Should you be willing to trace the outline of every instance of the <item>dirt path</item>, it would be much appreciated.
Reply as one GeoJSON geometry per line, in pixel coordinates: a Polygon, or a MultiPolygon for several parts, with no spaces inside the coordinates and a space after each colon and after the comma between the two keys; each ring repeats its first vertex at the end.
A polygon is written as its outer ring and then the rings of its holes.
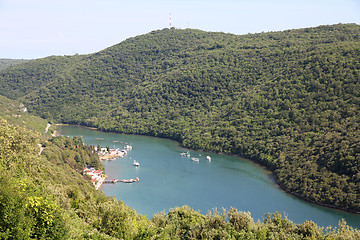
{"type": "Polygon", "coordinates": [[[47,133],[49,129],[51,126],[51,125],[52,124],[48,123],[46,128],[45,129],[45,133],[47,133]]]}
{"type": "Polygon", "coordinates": [[[43,148],[41,144],[39,143],[38,145],[40,149],[39,155],[41,155],[41,154],[43,150],[43,148]]]}

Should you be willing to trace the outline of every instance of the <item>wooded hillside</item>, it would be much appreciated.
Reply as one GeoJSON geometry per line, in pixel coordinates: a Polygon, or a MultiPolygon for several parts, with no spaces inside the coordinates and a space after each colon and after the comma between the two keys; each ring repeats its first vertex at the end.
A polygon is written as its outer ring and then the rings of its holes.
{"type": "Polygon", "coordinates": [[[55,121],[93,126],[105,131],[152,135],[174,139],[186,147],[235,154],[255,160],[272,169],[283,188],[311,201],[360,213],[360,80],[360,26],[353,24],[340,25],[237,36],[230,34],[205,32],[198,30],[164,29],[133,38],[94,54],[79,56],[51,57],[31,61],[3,70],[0,74],[0,94],[23,102],[30,112],[55,121]]]}
{"type": "Polygon", "coordinates": [[[226,212],[220,213],[216,211],[203,215],[186,206],[170,209],[167,214],[163,213],[156,214],[151,220],[138,214],[122,202],[110,197],[106,197],[102,191],[96,191],[93,185],[79,169],[84,165],[99,163],[99,159],[92,146],[84,145],[81,138],[76,137],[72,139],[64,137],[40,138],[41,134],[29,130],[23,126],[15,126],[0,117],[0,239],[134,239],[286,239],[359,239],[360,231],[348,226],[344,221],[340,221],[338,227],[323,229],[310,220],[300,224],[295,224],[290,220],[277,213],[266,213],[262,222],[254,222],[250,213],[239,211],[233,208],[226,212]],[[39,155],[39,143],[43,145],[44,151],[39,155]]]}

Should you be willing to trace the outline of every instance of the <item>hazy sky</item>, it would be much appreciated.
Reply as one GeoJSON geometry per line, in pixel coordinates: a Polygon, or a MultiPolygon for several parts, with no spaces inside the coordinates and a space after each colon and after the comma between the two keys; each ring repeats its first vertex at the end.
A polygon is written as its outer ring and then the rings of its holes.
{"type": "Polygon", "coordinates": [[[93,53],[118,43],[130,37],[169,27],[169,13],[172,13],[172,26],[179,28],[189,28],[237,34],[242,34],[275,31],[341,23],[355,23],[360,24],[360,0],[216,0],[147,0],[16,0],[0,0],[0,58],[8,58],[31,59],[54,55],[68,55],[93,53]]]}

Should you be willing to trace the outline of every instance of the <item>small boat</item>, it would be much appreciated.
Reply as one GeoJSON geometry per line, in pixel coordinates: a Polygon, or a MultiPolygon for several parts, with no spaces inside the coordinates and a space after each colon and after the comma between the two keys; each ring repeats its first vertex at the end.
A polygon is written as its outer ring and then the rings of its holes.
{"type": "Polygon", "coordinates": [[[192,157],[191,160],[197,162],[199,162],[199,158],[192,157]]]}
{"type": "Polygon", "coordinates": [[[209,156],[206,157],[208,161],[211,161],[211,157],[209,156]]]}
{"type": "Polygon", "coordinates": [[[124,148],[124,149],[129,150],[133,149],[131,148],[133,147],[129,145],[125,145],[124,148]]]}
{"type": "Polygon", "coordinates": [[[190,157],[190,153],[188,152],[184,153],[186,152],[184,152],[180,154],[181,156],[190,157]]]}
{"type": "Polygon", "coordinates": [[[137,167],[140,166],[140,163],[135,160],[133,161],[133,165],[137,167]]]}
{"type": "Polygon", "coordinates": [[[139,178],[137,177],[134,179],[122,179],[121,182],[126,183],[130,183],[139,182],[139,178]]]}

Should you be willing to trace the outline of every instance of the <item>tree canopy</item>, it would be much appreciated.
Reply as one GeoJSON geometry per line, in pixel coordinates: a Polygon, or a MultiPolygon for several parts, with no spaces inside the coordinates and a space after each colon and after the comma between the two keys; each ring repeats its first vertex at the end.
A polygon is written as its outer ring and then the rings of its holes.
{"type": "Polygon", "coordinates": [[[249,212],[242,212],[232,208],[221,213],[215,210],[203,215],[187,206],[170,209],[168,213],[158,213],[150,219],[140,215],[120,201],[110,197],[106,197],[103,192],[95,190],[91,182],[79,173],[75,156],[80,156],[86,164],[91,164],[88,160],[95,156],[92,146],[87,146],[83,144],[80,138],[55,137],[50,139],[40,141],[38,134],[28,130],[23,126],[14,126],[0,117],[0,239],[7,239],[291,239],[359,239],[360,231],[348,226],[345,221],[340,221],[337,227],[323,229],[310,220],[298,225],[277,213],[266,213],[262,222],[254,222],[249,212]],[[38,144],[39,140],[44,147],[43,154],[38,155],[38,144]]]}
{"type": "Polygon", "coordinates": [[[30,112],[54,121],[92,126],[104,131],[150,135],[178,140],[185,147],[239,155],[261,163],[273,171],[279,184],[286,190],[311,201],[360,213],[360,113],[360,27],[354,23],[284,31],[242,35],[206,32],[192,29],[163,29],[129,39],[97,53],[77,56],[51,57],[29,61],[0,71],[0,94],[23,102],[30,112]]]}

